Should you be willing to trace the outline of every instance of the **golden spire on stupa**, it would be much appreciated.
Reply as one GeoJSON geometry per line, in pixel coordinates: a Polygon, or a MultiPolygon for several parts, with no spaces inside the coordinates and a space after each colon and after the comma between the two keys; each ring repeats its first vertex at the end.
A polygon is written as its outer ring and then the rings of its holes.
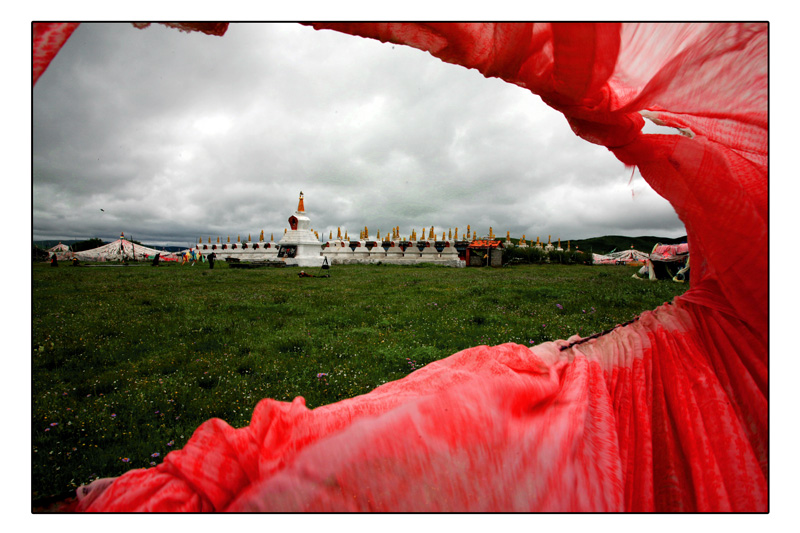
{"type": "Polygon", "coordinates": [[[337,239],[341,240],[342,239],[341,228],[339,227],[337,227],[337,239]]]}
{"type": "Polygon", "coordinates": [[[262,242],[263,242],[264,238],[264,232],[265,231],[261,230],[259,241],[262,242]]]}
{"type": "Polygon", "coordinates": [[[299,197],[299,199],[297,211],[300,212],[304,212],[304,199],[303,201],[304,196],[301,190],[299,197]]]}

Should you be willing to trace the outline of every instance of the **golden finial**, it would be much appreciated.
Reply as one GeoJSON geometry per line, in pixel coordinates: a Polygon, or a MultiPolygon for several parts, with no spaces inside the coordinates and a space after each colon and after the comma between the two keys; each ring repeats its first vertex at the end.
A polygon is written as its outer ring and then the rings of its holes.
{"type": "Polygon", "coordinates": [[[377,231],[376,240],[380,240],[380,230],[377,231]]]}
{"type": "Polygon", "coordinates": [[[246,242],[252,242],[251,235],[252,234],[248,234],[248,241],[246,242]]]}
{"type": "Polygon", "coordinates": [[[263,242],[264,238],[264,232],[265,231],[261,230],[259,241],[262,242],[263,242]]]}
{"type": "Polygon", "coordinates": [[[303,198],[304,198],[302,191],[301,190],[299,197],[298,207],[297,211],[300,212],[304,212],[304,202],[303,198]]]}
{"type": "Polygon", "coordinates": [[[218,235],[217,239],[217,243],[220,243],[220,238],[218,235]]]}
{"type": "Polygon", "coordinates": [[[240,235],[237,235],[237,242],[241,242],[240,239],[240,235]]]}
{"type": "Polygon", "coordinates": [[[329,233],[329,240],[333,240],[332,233],[332,229],[329,233]]]}
{"type": "Polygon", "coordinates": [[[337,227],[337,239],[340,239],[341,241],[342,236],[341,232],[341,228],[339,227],[337,227]]]}
{"type": "Polygon", "coordinates": [[[274,242],[274,233],[271,233],[271,242],[274,242]]]}
{"type": "Polygon", "coordinates": [[[230,243],[230,237],[228,234],[227,238],[227,242],[230,243]]]}

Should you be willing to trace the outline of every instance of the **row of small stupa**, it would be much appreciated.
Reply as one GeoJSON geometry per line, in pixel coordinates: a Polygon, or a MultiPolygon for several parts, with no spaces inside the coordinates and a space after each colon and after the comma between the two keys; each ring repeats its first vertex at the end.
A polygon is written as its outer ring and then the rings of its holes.
{"type": "MultiPolygon", "coordinates": [[[[215,253],[218,258],[251,261],[278,259],[288,265],[305,266],[321,266],[326,259],[332,263],[347,264],[353,262],[434,262],[464,267],[464,262],[456,248],[466,249],[469,243],[481,239],[467,225],[467,234],[460,240],[458,236],[458,228],[447,235],[442,231],[442,241],[438,240],[432,225],[426,238],[426,229],[419,238],[413,229],[408,239],[401,237],[399,226],[395,227],[381,239],[379,231],[374,239],[369,236],[369,229],[365,226],[357,240],[351,239],[347,232],[342,237],[341,228],[337,228],[337,236],[335,240],[331,231],[327,242],[321,242],[319,234],[310,227],[310,220],[305,212],[303,192],[300,192],[297,210],[288,220],[291,229],[286,229],[280,241],[275,243],[273,233],[269,242],[264,242],[264,233],[262,229],[258,242],[253,242],[250,235],[244,244],[239,236],[236,243],[230,243],[230,237],[223,244],[217,236],[217,244],[212,244],[210,236],[205,244],[199,239],[197,248],[203,253],[215,253]]],[[[548,244],[543,247],[538,238],[535,245],[545,250],[562,249],[553,247],[548,237],[548,244]]],[[[488,240],[496,240],[493,231],[490,226],[488,240]]],[[[511,245],[510,232],[506,234],[506,246],[511,245]]],[[[527,246],[524,235],[518,246],[527,246]]]]}
{"type": "MultiPolygon", "coordinates": [[[[379,229],[374,240],[369,237],[368,227],[360,231],[358,241],[378,241],[382,242],[393,241],[437,241],[433,225],[430,229],[426,239],[426,229],[422,229],[421,238],[417,238],[416,230],[412,229],[409,239],[405,239],[400,236],[400,226],[391,229],[391,237],[387,231],[381,240],[381,233],[379,229]]],[[[509,246],[514,245],[518,247],[537,247],[546,250],[554,250],[563,251],[560,238],[556,246],[552,245],[549,235],[547,244],[542,244],[538,236],[535,243],[528,244],[525,235],[515,244],[511,241],[510,232],[507,233],[504,245],[509,246]]],[[[466,236],[459,240],[457,227],[454,233],[451,228],[446,234],[443,230],[441,240],[453,242],[458,241],[473,242],[479,239],[477,233],[471,231],[471,226],[468,224],[466,236]]],[[[337,228],[337,238],[333,238],[332,231],[330,232],[328,242],[343,241],[347,242],[351,241],[347,232],[342,236],[341,228],[337,228]]],[[[250,233],[244,244],[252,246],[253,244],[264,243],[264,232],[262,229],[257,243],[253,243],[250,233]]],[[[497,240],[490,226],[488,240],[497,240]]],[[[237,236],[236,243],[242,248],[241,236],[237,236]]],[[[198,247],[203,248],[203,239],[199,238],[198,247]]],[[[221,244],[221,237],[216,237],[216,244],[221,244]]],[[[270,238],[270,242],[274,244],[274,232],[270,238]]],[[[231,239],[228,235],[226,244],[231,244],[231,239]]],[[[206,244],[212,244],[212,240],[209,236],[206,244]]],[[[312,231],[319,240],[319,234],[312,229],[312,231]]],[[[568,240],[567,251],[571,250],[568,240]]],[[[214,249],[221,248],[221,246],[215,246],[214,249]]],[[[226,245],[225,250],[231,247],[226,245]]],[[[206,249],[211,248],[206,245],[206,249]]]]}

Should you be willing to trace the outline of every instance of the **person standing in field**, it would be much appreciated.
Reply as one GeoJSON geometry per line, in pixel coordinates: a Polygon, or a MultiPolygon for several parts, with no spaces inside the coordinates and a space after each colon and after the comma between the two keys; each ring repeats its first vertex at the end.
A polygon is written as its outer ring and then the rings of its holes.
{"type": "Polygon", "coordinates": [[[213,251],[212,253],[208,255],[208,258],[209,268],[212,269],[214,268],[214,262],[216,258],[216,255],[213,251]]]}

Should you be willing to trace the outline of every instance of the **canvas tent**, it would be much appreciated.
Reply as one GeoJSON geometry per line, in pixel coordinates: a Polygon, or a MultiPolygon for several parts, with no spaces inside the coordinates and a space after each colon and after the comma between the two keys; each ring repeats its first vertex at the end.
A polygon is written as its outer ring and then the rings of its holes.
{"type": "Polygon", "coordinates": [[[649,255],[643,252],[634,249],[630,249],[603,255],[599,254],[592,254],[593,258],[593,264],[626,264],[639,261],[644,262],[649,258],[649,255]]]}
{"type": "Polygon", "coordinates": [[[125,238],[123,233],[120,238],[113,242],[93,249],[74,253],[75,257],[82,261],[94,261],[98,262],[113,261],[146,261],[154,258],[157,254],[161,254],[161,260],[176,260],[177,258],[175,254],[158,250],[133,243],[125,238]]]}
{"type": "Polygon", "coordinates": [[[660,243],[655,245],[648,259],[642,267],[633,277],[640,278],[646,275],[650,280],[663,279],[671,279],[677,282],[684,282],[688,280],[689,276],[689,248],[688,243],[684,243],[675,245],[665,245],[660,243]]]}
{"type": "Polygon", "coordinates": [[[54,254],[59,261],[70,259],[73,257],[73,253],[68,246],[60,242],[59,244],[50,248],[47,250],[49,259],[50,257],[51,259],[54,254]]]}

